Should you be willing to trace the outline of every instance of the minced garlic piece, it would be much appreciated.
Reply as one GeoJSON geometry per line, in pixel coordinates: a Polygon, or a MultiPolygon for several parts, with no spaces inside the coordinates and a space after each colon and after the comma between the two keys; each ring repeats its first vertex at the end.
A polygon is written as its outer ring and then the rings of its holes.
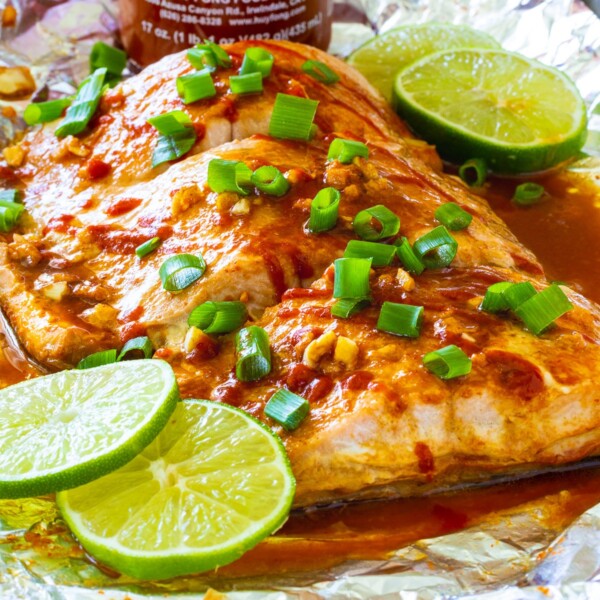
{"type": "Polygon", "coordinates": [[[224,192],[217,195],[216,200],[216,207],[219,212],[227,212],[238,202],[239,198],[238,194],[231,192],[224,192]]]}
{"type": "Polygon", "coordinates": [[[202,195],[199,188],[196,184],[183,187],[174,192],[172,196],[171,207],[171,212],[174,217],[184,212],[193,205],[201,201],[202,199],[202,195]]]}
{"type": "Polygon", "coordinates": [[[192,352],[202,340],[208,337],[202,330],[192,325],[188,330],[184,339],[183,348],[186,353],[192,352]]]}
{"type": "Polygon", "coordinates": [[[304,352],[303,357],[303,363],[312,368],[316,368],[321,358],[327,354],[332,352],[336,343],[337,337],[333,331],[329,331],[324,333],[316,339],[309,343],[304,352]]]}
{"type": "Polygon", "coordinates": [[[84,144],[79,139],[74,136],[68,136],[65,140],[68,151],[72,154],[81,157],[87,157],[91,152],[90,148],[84,144]]]}
{"type": "Polygon", "coordinates": [[[13,167],[17,167],[21,166],[25,158],[26,154],[25,150],[19,145],[14,145],[5,148],[2,152],[5,159],[9,166],[13,167]]]}
{"type": "Polygon", "coordinates": [[[247,198],[242,198],[231,208],[231,213],[237,216],[246,215],[250,213],[250,204],[247,198]]]}
{"type": "Polygon", "coordinates": [[[357,360],[359,352],[359,348],[355,341],[343,336],[339,336],[335,347],[334,356],[334,360],[343,363],[347,368],[349,370],[353,369],[357,360]]]}
{"type": "Polygon", "coordinates": [[[62,280],[58,282],[52,283],[42,289],[43,294],[48,298],[54,301],[60,301],[67,295],[69,291],[68,284],[62,280]]]}
{"type": "Polygon", "coordinates": [[[114,327],[118,313],[118,310],[106,304],[100,303],[84,311],[80,315],[81,318],[92,325],[101,329],[111,329],[114,327]]]}
{"type": "Polygon", "coordinates": [[[398,282],[405,291],[411,291],[415,289],[415,282],[412,276],[408,272],[403,269],[399,268],[397,271],[396,278],[398,282]]]}

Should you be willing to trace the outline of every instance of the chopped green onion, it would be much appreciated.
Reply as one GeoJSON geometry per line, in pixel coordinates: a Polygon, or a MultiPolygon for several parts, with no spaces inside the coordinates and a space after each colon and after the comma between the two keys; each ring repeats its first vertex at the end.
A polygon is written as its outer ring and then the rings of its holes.
{"type": "Polygon", "coordinates": [[[232,66],[232,60],[228,53],[219,45],[205,38],[201,44],[196,44],[195,49],[206,50],[210,51],[213,55],[217,65],[220,67],[227,68],[232,66]]]}
{"type": "Polygon", "coordinates": [[[278,93],[274,105],[269,126],[269,135],[276,138],[307,141],[311,138],[313,131],[313,122],[318,106],[318,101],[280,93],[278,93]]]}
{"type": "Polygon", "coordinates": [[[262,328],[257,326],[250,326],[240,330],[236,337],[236,350],[237,354],[236,371],[236,376],[239,381],[255,381],[269,374],[271,370],[271,354],[268,335],[266,331],[262,328]]]}
{"type": "Polygon", "coordinates": [[[488,170],[485,160],[477,158],[466,161],[459,169],[459,177],[468,185],[472,187],[481,187],[486,181],[488,170]]]}
{"type": "Polygon", "coordinates": [[[536,335],[540,335],[558,318],[574,308],[565,294],[558,285],[552,284],[542,291],[533,296],[524,302],[515,310],[515,314],[524,322],[528,329],[536,335]]]}
{"type": "Polygon", "coordinates": [[[331,186],[320,190],[313,199],[311,203],[308,230],[312,233],[319,233],[333,229],[336,225],[338,217],[339,205],[341,196],[339,191],[331,186]]]}
{"type": "Polygon", "coordinates": [[[313,60],[307,60],[302,66],[302,71],[322,83],[329,85],[337,82],[341,78],[330,67],[321,61],[313,60]]]}
{"type": "Polygon", "coordinates": [[[8,190],[0,190],[0,202],[4,203],[8,202],[9,203],[18,203],[21,199],[21,194],[20,190],[14,189],[8,190]]]}
{"type": "Polygon", "coordinates": [[[56,136],[60,137],[64,137],[68,135],[76,135],[82,132],[86,127],[96,111],[104,88],[106,72],[106,68],[100,68],[83,80],[71,105],[67,110],[65,117],[61,122],[55,132],[56,136]]]}
{"type": "Polygon", "coordinates": [[[440,349],[426,354],[423,359],[423,364],[428,370],[441,379],[450,379],[469,374],[472,366],[472,361],[461,349],[454,345],[450,345],[440,349]]]}
{"type": "Polygon", "coordinates": [[[504,298],[510,309],[514,311],[522,304],[537,294],[535,287],[529,282],[520,282],[522,283],[513,284],[506,288],[503,293],[504,298]]]}
{"type": "Polygon", "coordinates": [[[171,135],[179,132],[192,125],[192,120],[188,114],[180,110],[175,110],[165,113],[163,113],[147,119],[147,122],[153,126],[160,134],[167,135],[171,135]]]}
{"type": "Polygon", "coordinates": [[[39,124],[53,121],[61,117],[65,109],[71,105],[73,97],[64,98],[45,102],[31,103],[26,107],[23,114],[23,118],[27,125],[31,126],[39,124]]]}
{"type": "Polygon", "coordinates": [[[203,70],[181,76],[176,79],[176,85],[178,93],[186,105],[200,100],[210,98],[216,96],[216,91],[211,74],[209,70],[203,70]]]}
{"type": "Polygon", "coordinates": [[[425,234],[415,241],[413,245],[414,252],[418,259],[429,269],[434,269],[448,266],[456,256],[458,245],[456,241],[444,226],[440,226],[425,234]]]}
{"type": "Polygon", "coordinates": [[[259,72],[254,72],[243,75],[231,76],[229,79],[230,88],[232,93],[237,94],[242,94],[259,93],[263,91],[262,74],[259,72]]]}
{"type": "Polygon", "coordinates": [[[157,140],[157,144],[153,153],[152,162],[152,166],[155,167],[161,164],[184,156],[193,146],[196,140],[196,131],[189,116],[182,111],[176,110],[147,119],[147,121],[158,130],[160,134],[157,140]]]}
{"type": "Polygon", "coordinates": [[[199,48],[195,47],[188,50],[186,55],[188,60],[194,68],[201,70],[205,69],[212,72],[217,69],[217,60],[212,50],[205,48],[199,48]]]}
{"type": "Polygon", "coordinates": [[[396,235],[400,228],[400,218],[386,207],[382,205],[377,205],[359,212],[355,217],[353,223],[354,230],[358,236],[367,241],[376,241],[396,235]]]}
{"type": "Polygon", "coordinates": [[[420,275],[424,271],[425,267],[423,263],[416,255],[411,245],[406,237],[402,237],[400,240],[396,240],[394,243],[398,257],[403,266],[408,272],[416,275],[420,275]]]}
{"type": "Polygon", "coordinates": [[[266,194],[278,197],[280,197],[286,194],[290,188],[290,185],[281,172],[275,166],[263,166],[254,171],[251,177],[251,181],[258,190],[266,194]]]}
{"type": "Polygon", "coordinates": [[[455,231],[463,229],[469,226],[473,218],[471,214],[467,212],[454,202],[448,202],[437,208],[435,212],[435,218],[451,231],[455,231]]]}
{"type": "Polygon", "coordinates": [[[307,400],[284,388],[280,388],[271,397],[265,406],[264,413],[279,424],[288,431],[295,430],[307,416],[310,410],[310,406],[307,400]]]}
{"type": "Polygon", "coordinates": [[[332,316],[340,318],[348,318],[370,305],[370,298],[340,298],[331,306],[331,312],[332,316]]]}
{"type": "Polygon", "coordinates": [[[513,286],[514,284],[510,282],[499,282],[489,286],[480,307],[481,310],[492,313],[495,313],[507,310],[511,307],[510,306],[504,293],[507,289],[513,286]]]}
{"type": "Polygon", "coordinates": [[[242,64],[239,73],[240,75],[244,75],[257,72],[261,74],[263,78],[270,75],[274,62],[274,56],[269,52],[259,47],[251,47],[246,50],[244,56],[242,64]]]}
{"type": "Polygon", "coordinates": [[[401,336],[415,338],[419,337],[423,319],[424,307],[390,302],[384,302],[381,308],[380,314],[376,326],[378,330],[401,336]]]}
{"type": "Polygon", "coordinates": [[[127,56],[125,52],[112,46],[108,45],[101,41],[97,41],[93,46],[90,55],[90,71],[93,72],[97,69],[104,67],[107,71],[107,80],[111,80],[115,82],[119,80],[127,62],[127,56]]]}
{"type": "Polygon", "coordinates": [[[167,258],[162,264],[159,270],[159,274],[164,290],[172,292],[179,292],[185,289],[202,277],[206,269],[206,263],[201,255],[183,254],[178,254],[167,258]]]}
{"type": "Polygon", "coordinates": [[[21,215],[25,209],[23,205],[16,202],[0,201],[0,232],[7,233],[15,228],[21,215]]]}
{"type": "Polygon", "coordinates": [[[369,276],[372,262],[370,258],[341,258],[334,261],[334,285],[333,298],[365,298],[370,296],[370,291],[369,276]]]}
{"type": "Polygon", "coordinates": [[[527,182],[517,186],[514,193],[513,200],[514,203],[519,206],[528,206],[537,204],[545,193],[544,187],[536,183],[531,182],[527,182]]]}
{"type": "Polygon", "coordinates": [[[117,349],[111,349],[109,350],[97,352],[86,357],[79,361],[76,367],[78,369],[85,369],[92,368],[117,362],[117,349]]]}
{"type": "Polygon", "coordinates": [[[349,241],[344,253],[344,258],[372,258],[372,266],[376,267],[389,265],[393,259],[397,249],[395,246],[380,243],[356,240],[349,241]]]}
{"type": "Polygon", "coordinates": [[[117,362],[124,360],[129,353],[134,352],[141,353],[145,359],[151,359],[153,352],[153,347],[150,339],[146,336],[140,336],[127,341],[123,347],[117,358],[117,362]]]}
{"type": "Polygon", "coordinates": [[[161,240],[159,237],[155,237],[149,240],[148,240],[136,248],[135,253],[140,259],[155,251],[161,244],[161,240]]]}
{"type": "Polygon", "coordinates": [[[208,334],[219,334],[228,333],[237,329],[246,321],[247,317],[246,305],[242,302],[238,301],[227,301],[219,302],[207,301],[195,308],[188,317],[188,325],[196,327],[208,334]]]}
{"type": "Polygon", "coordinates": [[[211,159],[208,165],[207,182],[210,189],[214,192],[220,193],[225,192],[234,192],[243,195],[247,195],[250,191],[252,184],[252,170],[244,163],[240,161],[233,161],[221,159],[211,159]]]}
{"type": "Polygon", "coordinates": [[[337,160],[343,164],[348,164],[352,162],[355,157],[362,157],[366,159],[369,157],[369,150],[365,143],[352,140],[348,140],[340,138],[336,138],[330,143],[327,159],[330,160],[337,160]]]}

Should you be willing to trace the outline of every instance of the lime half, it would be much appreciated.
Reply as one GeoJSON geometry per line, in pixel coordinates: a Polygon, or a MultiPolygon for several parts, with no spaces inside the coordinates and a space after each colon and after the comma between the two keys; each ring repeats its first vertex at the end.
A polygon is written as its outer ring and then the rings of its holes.
{"type": "Polygon", "coordinates": [[[122,573],[141,579],[162,579],[204,571],[230,563],[282,525],[288,516],[295,490],[295,481],[282,443],[268,428],[244,412],[223,404],[200,400],[187,400],[180,403],[167,426],[151,445],[132,461],[121,469],[82,487],[58,494],[57,500],[63,516],[81,543],[93,556],[122,573]]]}
{"type": "Polygon", "coordinates": [[[516,174],[545,170],[576,155],[585,142],[587,125],[585,104],[572,81],[564,74],[535,60],[501,50],[462,49],[432,54],[407,66],[397,76],[394,88],[394,104],[397,111],[421,137],[436,145],[442,158],[459,163],[472,158],[483,158],[496,173],[516,174]]]}
{"type": "Polygon", "coordinates": [[[464,25],[433,22],[429,23],[400,26],[370,40],[349,56],[347,62],[361,72],[382,94],[387,100],[391,102],[393,85],[397,71],[414,61],[434,52],[460,48],[500,48],[499,43],[487,34],[464,25]]]}
{"type": "Polygon", "coordinates": [[[35,496],[79,486],[118,468],[127,463],[158,435],[175,408],[179,397],[177,384],[171,367],[165,362],[157,360],[137,360],[103,366],[87,370],[69,370],[30,380],[0,390],[0,498],[35,496]]]}

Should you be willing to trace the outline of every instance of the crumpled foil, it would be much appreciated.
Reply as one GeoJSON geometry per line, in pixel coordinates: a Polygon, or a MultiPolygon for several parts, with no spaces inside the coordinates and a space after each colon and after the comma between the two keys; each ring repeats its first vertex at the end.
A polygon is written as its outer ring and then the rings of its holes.
{"type": "MultiPolygon", "coordinates": [[[[453,534],[418,541],[391,554],[385,561],[349,561],[328,570],[248,579],[227,580],[213,576],[181,578],[167,584],[113,578],[111,574],[95,567],[83,554],[67,530],[51,498],[0,501],[0,597],[4,600],[128,600],[166,597],[204,598],[207,588],[217,589],[233,600],[302,600],[371,598],[413,600],[575,600],[600,599],[600,504],[570,524],[560,520],[565,491],[492,515],[470,528],[453,534]]],[[[585,152],[600,157],[600,20],[579,0],[346,0],[336,6],[332,52],[343,57],[378,32],[384,32],[401,24],[434,20],[468,24],[493,34],[504,46],[563,69],[575,80],[589,108],[590,130],[585,152]]],[[[37,83],[36,99],[49,99],[74,93],[77,83],[87,74],[89,50],[96,39],[111,41],[117,32],[117,10],[114,0],[7,0],[18,9],[17,26],[0,29],[0,66],[28,65],[37,83]]],[[[25,125],[0,115],[0,146],[12,139],[25,125]]],[[[587,158],[577,162],[573,170],[598,176],[600,160],[587,158]]],[[[9,103],[19,112],[29,100],[9,103]]],[[[0,0],[0,12],[8,1],[0,0]]]]}

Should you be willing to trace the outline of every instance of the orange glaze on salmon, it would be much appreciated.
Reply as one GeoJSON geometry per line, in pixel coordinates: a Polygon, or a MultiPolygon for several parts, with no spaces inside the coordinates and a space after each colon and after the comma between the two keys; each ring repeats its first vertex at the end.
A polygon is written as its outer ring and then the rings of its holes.
{"type": "Polygon", "coordinates": [[[52,124],[31,132],[22,143],[28,158],[18,169],[1,171],[24,189],[27,211],[18,231],[0,242],[0,304],[30,355],[49,368],[66,368],[94,351],[119,346],[135,336],[149,335],[159,357],[174,365],[184,397],[208,397],[240,406],[273,425],[263,414],[263,407],[277,387],[284,386],[310,400],[311,414],[294,433],[279,432],[286,443],[298,481],[297,504],[303,505],[343,498],[419,493],[440,486],[575,460],[596,453],[599,445],[600,397],[596,390],[600,372],[598,308],[568,291],[577,308],[539,339],[514,320],[484,314],[477,309],[487,286],[498,281],[530,281],[540,290],[547,284],[537,259],[517,241],[486,203],[453,178],[440,173],[438,159],[430,147],[414,139],[362,78],[343,63],[312,48],[287,43],[255,42],[275,54],[275,66],[262,94],[236,98],[228,92],[227,77],[237,71],[247,43],[227,47],[235,66],[215,74],[217,97],[185,107],[177,96],[174,77],[192,71],[183,53],[169,57],[106,93],[87,134],[59,141],[52,124]],[[460,249],[449,269],[429,271],[413,280],[396,266],[372,271],[373,306],[348,320],[331,318],[332,261],[341,256],[348,241],[356,238],[351,221],[360,210],[382,203],[401,218],[401,234],[412,241],[438,225],[435,208],[452,200],[474,216],[468,228],[454,233],[460,249]],[[187,316],[202,301],[240,299],[247,304],[250,318],[269,332],[273,354],[273,373],[252,385],[235,379],[234,336],[188,336],[187,316]],[[251,169],[273,164],[287,176],[291,189],[284,197],[211,192],[206,181],[208,162],[215,157],[245,162],[251,169]],[[277,91],[318,99],[316,136],[308,143],[271,139],[267,134],[272,104],[277,91]],[[157,135],[145,119],[175,109],[187,111],[199,135],[197,144],[182,160],[151,169],[151,157],[157,135]],[[378,309],[385,300],[425,306],[425,321],[420,338],[411,341],[375,330],[378,309]],[[163,290],[157,270],[169,255],[201,252],[209,266],[201,279],[177,295],[163,290]],[[422,367],[423,354],[449,344],[459,345],[473,360],[472,374],[454,381],[441,381],[422,367]],[[329,233],[310,234],[305,227],[314,195],[326,185],[341,191],[338,223],[329,233]],[[327,159],[328,146],[336,136],[361,140],[369,146],[370,156],[345,165],[327,159]],[[322,60],[341,76],[341,81],[328,87],[303,74],[300,67],[306,59],[322,60]],[[163,241],[159,249],[141,260],[134,249],[155,235],[163,241]]]}

